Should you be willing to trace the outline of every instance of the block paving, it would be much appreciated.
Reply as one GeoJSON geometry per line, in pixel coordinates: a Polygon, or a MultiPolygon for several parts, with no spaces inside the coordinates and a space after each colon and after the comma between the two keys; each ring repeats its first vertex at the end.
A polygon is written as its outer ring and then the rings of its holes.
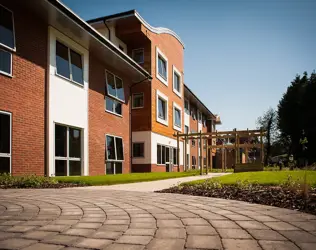
{"type": "Polygon", "coordinates": [[[173,194],[154,193],[131,191],[80,189],[74,189],[0,190],[0,249],[45,250],[99,249],[106,250],[168,250],[197,249],[230,250],[240,249],[245,250],[270,250],[274,249],[305,250],[316,250],[316,216],[286,209],[231,200],[173,194]]]}

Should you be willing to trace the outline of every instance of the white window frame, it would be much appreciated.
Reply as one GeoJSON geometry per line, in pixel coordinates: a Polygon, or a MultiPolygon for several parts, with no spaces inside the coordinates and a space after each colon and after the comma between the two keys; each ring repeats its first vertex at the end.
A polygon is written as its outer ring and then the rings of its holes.
{"type": "MultiPolygon", "coordinates": [[[[123,160],[111,159],[106,159],[106,162],[123,162],[125,161],[124,156],[124,141],[122,137],[121,136],[117,136],[110,134],[106,134],[105,136],[106,150],[106,154],[107,152],[107,146],[108,148],[106,137],[107,139],[107,136],[113,137],[114,139],[114,141],[115,155],[117,159],[117,153],[116,142],[115,138],[119,138],[122,139],[123,156],[123,160]]],[[[106,156],[107,158],[107,155],[106,156]]]]}
{"type": "Polygon", "coordinates": [[[144,62],[144,56],[145,56],[144,52],[144,48],[136,48],[138,49],[133,49],[132,52],[132,58],[135,62],[139,64],[143,64],[144,62]],[[143,53],[143,60],[140,62],[135,61],[134,56],[135,51],[139,51],[140,49],[143,53]]]}
{"type": "Polygon", "coordinates": [[[141,93],[133,93],[132,96],[132,109],[139,109],[144,108],[144,92],[139,92],[141,93]],[[139,107],[135,107],[134,104],[134,96],[136,95],[142,95],[143,99],[143,105],[139,107]]]}
{"type": "Polygon", "coordinates": [[[181,106],[174,102],[173,103],[173,128],[178,131],[182,131],[182,110],[181,106]],[[179,126],[175,124],[175,117],[176,109],[180,111],[180,128],[179,126]]]}
{"type": "Polygon", "coordinates": [[[16,43],[15,30],[14,15],[13,11],[12,11],[4,6],[0,4],[1,7],[7,10],[12,13],[12,19],[13,31],[14,47],[15,48],[8,47],[8,46],[1,43],[0,42],[0,47],[2,47],[12,52],[16,52],[16,43]]]}
{"type": "Polygon", "coordinates": [[[84,88],[85,84],[84,75],[84,54],[76,49],[68,43],[63,40],[56,38],[55,43],[55,75],[79,86],[80,87],[84,88]],[[70,78],[68,78],[62,75],[58,74],[57,67],[57,59],[56,61],[57,53],[57,41],[66,47],[67,47],[68,51],[68,65],[70,74],[70,78]],[[82,75],[83,83],[80,83],[74,80],[73,81],[72,71],[71,56],[70,49],[81,56],[82,70],[82,75]]]}
{"type": "Polygon", "coordinates": [[[10,73],[8,73],[4,71],[0,70],[0,73],[7,76],[12,78],[13,74],[12,73],[13,69],[12,71],[13,67],[13,56],[11,51],[8,51],[0,47],[0,51],[1,50],[5,52],[8,52],[10,55],[10,63],[11,61],[10,68],[10,73]]]}
{"type": "Polygon", "coordinates": [[[190,115],[190,103],[186,98],[184,101],[184,110],[186,114],[190,115]],[[187,101],[188,105],[188,109],[185,108],[185,104],[187,101]],[[187,112],[186,113],[186,111],[187,111],[187,112]]]}
{"type": "Polygon", "coordinates": [[[198,115],[197,119],[199,123],[202,123],[202,114],[198,109],[197,111],[197,117],[198,115]]]}
{"type": "Polygon", "coordinates": [[[108,70],[105,70],[106,85],[107,95],[119,101],[120,102],[124,103],[125,101],[125,94],[124,83],[123,79],[119,77],[115,74],[108,70]],[[108,82],[107,75],[108,73],[113,75],[114,76],[114,80],[115,88],[116,90],[116,78],[120,79],[122,83],[123,90],[124,96],[124,100],[117,98],[119,97],[114,96],[111,94],[109,94],[108,87],[108,82]]]}
{"type": "Polygon", "coordinates": [[[181,99],[182,97],[182,93],[181,95],[182,89],[182,76],[179,70],[173,65],[173,69],[172,73],[173,72],[172,76],[173,82],[173,92],[179,96],[181,99]],[[180,91],[178,91],[175,87],[175,78],[174,76],[175,74],[178,75],[179,79],[180,83],[179,81],[180,87],[179,85],[180,91]]]}
{"type": "Polygon", "coordinates": [[[8,115],[10,120],[10,129],[9,127],[10,135],[10,153],[1,153],[0,151],[0,157],[6,158],[10,158],[9,164],[10,170],[10,175],[12,172],[12,113],[0,110],[0,114],[8,115]]]}
{"type": "Polygon", "coordinates": [[[132,148],[133,158],[145,158],[145,142],[143,141],[138,141],[140,142],[136,141],[138,142],[133,142],[132,144],[132,148]],[[143,144],[144,145],[143,149],[144,148],[143,152],[143,156],[134,156],[134,144],[143,144]]]}
{"type": "Polygon", "coordinates": [[[168,97],[158,90],[157,89],[156,96],[156,121],[166,126],[168,126],[168,97]],[[166,103],[165,107],[166,109],[166,120],[163,120],[163,119],[159,117],[158,112],[159,114],[158,109],[159,111],[158,100],[159,98],[163,99],[166,103]]]}
{"type": "Polygon", "coordinates": [[[59,123],[54,123],[54,174],[56,177],[56,160],[62,160],[67,162],[67,175],[65,176],[69,176],[69,161],[81,161],[81,172],[80,176],[84,175],[83,174],[83,154],[84,156],[83,147],[83,139],[84,141],[83,129],[81,128],[76,127],[63,124],[59,123]],[[62,126],[67,128],[66,140],[67,144],[67,155],[66,157],[56,156],[55,147],[56,139],[56,135],[55,131],[56,129],[56,125],[62,126]],[[72,128],[80,130],[81,147],[80,149],[81,153],[81,157],[80,158],[76,157],[69,157],[69,128],[72,128]]]}
{"type": "Polygon", "coordinates": [[[168,86],[168,59],[161,51],[157,46],[156,48],[156,75],[157,79],[158,79],[164,84],[167,86],[168,86]],[[166,79],[164,79],[161,75],[160,77],[159,71],[158,60],[159,56],[163,58],[163,59],[166,63],[166,79]]]}
{"type": "Polygon", "coordinates": [[[119,117],[123,117],[123,104],[115,99],[114,99],[110,96],[105,96],[104,102],[105,108],[105,112],[115,115],[119,117]],[[113,101],[121,104],[122,105],[121,110],[122,110],[122,114],[119,114],[115,112],[108,110],[107,111],[106,104],[106,98],[112,99],[113,101]]]}

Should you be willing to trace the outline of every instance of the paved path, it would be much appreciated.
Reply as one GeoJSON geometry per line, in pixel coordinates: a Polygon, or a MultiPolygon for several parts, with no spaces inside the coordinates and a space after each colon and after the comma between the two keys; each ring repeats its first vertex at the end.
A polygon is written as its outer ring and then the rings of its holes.
{"type": "Polygon", "coordinates": [[[0,190],[0,249],[51,250],[97,249],[114,250],[118,249],[129,250],[155,249],[162,250],[203,249],[252,250],[265,249],[263,250],[281,249],[298,250],[296,249],[316,250],[316,216],[285,209],[220,199],[172,194],[164,194],[156,193],[82,189],[47,189],[45,190],[0,190]]]}
{"type": "Polygon", "coordinates": [[[148,192],[152,192],[169,188],[173,186],[178,185],[181,183],[186,182],[198,180],[207,179],[224,175],[231,174],[229,173],[209,173],[211,174],[200,176],[191,176],[189,177],[177,178],[162,180],[146,182],[132,183],[128,184],[124,184],[105,186],[99,186],[81,187],[78,189],[83,189],[104,190],[116,190],[135,191],[148,192]]]}

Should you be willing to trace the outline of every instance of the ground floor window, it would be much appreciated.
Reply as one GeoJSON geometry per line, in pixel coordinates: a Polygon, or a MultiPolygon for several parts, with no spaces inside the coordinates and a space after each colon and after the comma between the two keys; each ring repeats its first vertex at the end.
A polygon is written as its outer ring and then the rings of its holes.
{"type": "Polygon", "coordinates": [[[192,156],[192,169],[195,169],[196,167],[196,157],[194,156],[192,156]]]}
{"type": "Polygon", "coordinates": [[[177,148],[163,145],[157,144],[157,164],[163,164],[170,163],[174,165],[177,165],[177,148]]]}
{"type": "Polygon", "coordinates": [[[134,144],[133,142],[133,157],[137,158],[138,157],[144,157],[144,143],[135,142],[134,144]]]}
{"type": "Polygon", "coordinates": [[[10,173],[11,171],[11,113],[0,111],[0,173],[10,173]]]}
{"type": "Polygon", "coordinates": [[[189,169],[189,154],[187,154],[186,157],[186,169],[189,169]]]}
{"type": "Polygon", "coordinates": [[[106,157],[106,174],[121,174],[123,171],[124,151],[123,148],[123,142],[121,137],[114,136],[110,135],[106,135],[106,153],[105,151],[106,157]]]}
{"type": "Polygon", "coordinates": [[[82,163],[82,159],[81,140],[82,136],[81,133],[81,129],[71,127],[57,124],[55,124],[55,176],[72,176],[81,175],[82,163]]]}
{"type": "Polygon", "coordinates": [[[207,164],[206,158],[203,158],[203,164],[205,168],[207,164]]]}

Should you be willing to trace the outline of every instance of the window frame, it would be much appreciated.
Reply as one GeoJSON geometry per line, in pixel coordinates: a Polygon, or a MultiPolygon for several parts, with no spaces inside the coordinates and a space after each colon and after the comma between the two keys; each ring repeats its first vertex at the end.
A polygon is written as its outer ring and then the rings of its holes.
{"type": "Polygon", "coordinates": [[[184,112],[188,115],[190,115],[190,104],[188,100],[186,98],[184,101],[184,112]],[[186,108],[186,104],[185,103],[189,104],[188,105],[187,104],[188,108],[186,108]]]}
{"type": "Polygon", "coordinates": [[[119,77],[115,74],[108,70],[105,70],[105,74],[106,86],[106,94],[111,97],[122,103],[125,103],[125,94],[124,83],[123,79],[119,77]],[[123,90],[124,96],[124,100],[121,99],[109,93],[108,86],[108,80],[107,75],[108,73],[113,75],[114,77],[115,90],[117,91],[116,84],[116,78],[120,79],[122,83],[123,90]]]}
{"type": "Polygon", "coordinates": [[[110,134],[105,134],[106,153],[106,157],[105,162],[123,162],[125,161],[124,152],[124,141],[122,137],[121,136],[117,136],[110,134]],[[107,136],[112,137],[114,138],[114,143],[115,153],[115,157],[116,159],[107,159],[107,147],[108,149],[107,140],[107,136]],[[116,140],[115,138],[119,138],[122,139],[122,143],[123,155],[123,160],[117,160],[117,155],[116,140]]]}
{"type": "Polygon", "coordinates": [[[144,64],[145,59],[144,56],[145,56],[144,52],[145,52],[144,48],[136,48],[138,49],[133,49],[132,52],[132,58],[136,63],[140,64],[144,64]],[[143,55],[143,60],[141,62],[137,62],[134,58],[135,51],[142,51],[143,55]]]}
{"type": "Polygon", "coordinates": [[[161,82],[167,86],[168,86],[168,59],[157,46],[156,49],[156,78],[161,81],[161,82]],[[166,65],[166,79],[164,79],[164,77],[159,74],[159,64],[158,62],[159,56],[165,61],[166,65]]]}
{"type": "Polygon", "coordinates": [[[202,112],[199,110],[197,110],[197,119],[199,123],[202,123],[202,112]]]}
{"type": "Polygon", "coordinates": [[[182,93],[181,95],[182,89],[182,76],[179,70],[173,65],[172,72],[173,72],[172,76],[173,88],[173,92],[181,98],[182,98],[182,93]],[[175,87],[175,78],[174,76],[175,74],[178,75],[179,79],[179,92],[175,87]]]}
{"type": "Polygon", "coordinates": [[[169,123],[168,118],[168,97],[158,90],[157,89],[156,96],[156,121],[166,126],[168,126],[169,123]],[[159,98],[164,100],[166,104],[165,107],[166,114],[166,118],[165,120],[159,117],[159,107],[158,103],[159,98]]]}
{"type": "Polygon", "coordinates": [[[70,161],[80,161],[81,165],[81,172],[80,176],[84,175],[83,174],[83,158],[84,154],[83,149],[84,151],[83,143],[84,137],[83,133],[83,129],[81,128],[76,127],[54,122],[54,176],[56,176],[56,160],[65,161],[67,162],[67,175],[65,176],[70,176],[69,173],[69,166],[70,161]],[[67,149],[67,155],[66,157],[60,156],[56,156],[56,150],[55,152],[56,142],[56,125],[66,127],[67,129],[66,139],[67,149]],[[81,156],[80,158],[76,157],[70,157],[69,154],[70,151],[69,146],[69,129],[71,128],[76,129],[80,131],[80,138],[81,142],[80,143],[80,152],[81,156]]]}
{"type": "Polygon", "coordinates": [[[10,112],[5,111],[1,110],[0,109],[0,114],[8,115],[9,117],[10,125],[9,129],[10,133],[10,139],[9,144],[10,142],[9,150],[10,148],[10,153],[1,153],[0,151],[0,157],[7,158],[11,159],[9,161],[10,175],[12,172],[12,113],[10,112]]]}
{"type": "Polygon", "coordinates": [[[132,109],[139,109],[144,108],[144,92],[140,92],[138,93],[133,93],[132,96],[132,109]],[[143,105],[138,107],[135,107],[134,104],[134,96],[136,95],[142,95],[143,99],[143,105]]]}
{"type": "Polygon", "coordinates": [[[85,86],[84,73],[84,54],[80,51],[76,49],[68,43],[63,40],[56,38],[55,43],[55,75],[79,86],[83,88],[85,86]],[[57,54],[57,42],[58,42],[64,46],[67,47],[68,61],[69,73],[70,78],[64,76],[58,73],[57,68],[57,58],[56,60],[57,54]],[[80,55],[81,59],[82,69],[82,77],[83,83],[80,83],[74,80],[73,79],[72,73],[71,54],[71,50],[76,53],[80,55]]]}
{"type": "Polygon", "coordinates": [[[12,22],[13,32],[12,30],[13,34],[14,44],[14,48],[12,48],[4,44],[0,43],[0,48],[2,47],[12,52],[16,52],[16,44],[15,29],[14,14],[14,12],[9,9],[1,4],[0,3],[0,7],[1,7],[5,9],[10,12],[11,12],[12,16],[12,22]]]}
{"type": "Polygon", "coordinates": [[[105,96],[104,102],[105,108],[105,112],[107,112],[111,114],[115,115],[122,118],[123,116],[123,104],[120,102],[116,100],[109,96],[105,96]],[[114,103],[113,104],[114,106],[115,102],[121,105],[121,108],[122,114],[119,114],[110,110],[107,110],[106,102],[106,98],[108,98],[112,100],[113,100],[114,103]]]}
{"type": "Polygon", "coordinates": [[[174,102],[173,103],[173,128],[178,131],[182,131],[182,110],[181,106],[174,102]],[[176,119],[175,113],[176,115],[176,108],[179,111],[180,115],[180,126],[178,126],[175,122],[175,117],[176,119]]]}
{"type": "Polygon", "coordinates": [[[138,142],[133,142],[132,145],[132,154],[133,158],[145,158],[145,142],[143,141],[138,141],[140,142],[136,141],[138,142]],[[134,144],[143,144],[143,156],[134,156],[134,144]]]}

